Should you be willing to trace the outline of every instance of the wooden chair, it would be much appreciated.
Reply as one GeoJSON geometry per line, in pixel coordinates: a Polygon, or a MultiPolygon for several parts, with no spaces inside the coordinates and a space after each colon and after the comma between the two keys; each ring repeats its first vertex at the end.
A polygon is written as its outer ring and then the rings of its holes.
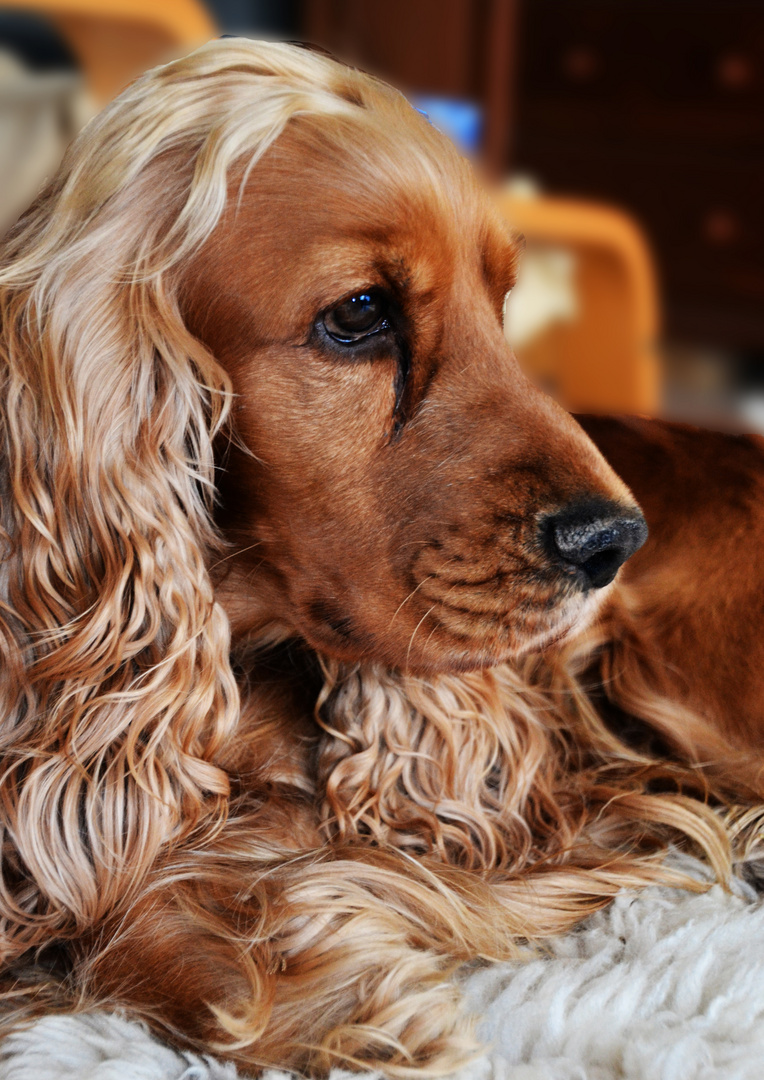
{"type": "Polygon", "coordinates": [[[503,193],[498,198],[500,210],[513,227],[525,235],[528,248],[545,246],[569,250],[574,255],[575,283],[579,312],[573,320],[554,323],[516,351],[527,371],[545,382],[568,409],[653,414],[660,410],[661,394],[660,366],[655,352],[659,317],[655,271],[645,238],[636,223],[623,212],[594,203],[542,196],[525,198],[503,193]]]}
{"type": "Polygon", "coordinates": [[[90,93],[98,106],[103,105],[118,93],[134,78],[148,68],[181,52],[187,51],[218,34],[215,22],[199,0],[0,0],[0,7],[35,13],[46,17],[55,26],[82,66],[90,93]]]}

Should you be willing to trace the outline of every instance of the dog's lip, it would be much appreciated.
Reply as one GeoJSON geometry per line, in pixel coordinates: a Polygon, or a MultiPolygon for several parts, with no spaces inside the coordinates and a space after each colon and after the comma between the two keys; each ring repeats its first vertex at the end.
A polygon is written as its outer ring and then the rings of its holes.
{"type": "MultiPolygon", "coordinates": [[[[440,648],[446,639],[463,654],[458,666],[464,668],[464,655],[469,654],[478,657],[490,657],[489,661],[470,662],[470,667],[492,666],[553,648],[586,629],[595,616],[611,587],[605,587],[595,592],[582,590],[577,587],[559,588],[559,575],[549,576],[558,585],[553,595],[534,603],[529,597],[519,603],[511,604],[511,593],[507,603],[494,610],[472,609],[442,600],[432,604],[426,596],[420,597],[427,605],[426,613],[437,626],[440,648]]],[[[427,633],[432,636],[432,626],[427,633]]]]}
{"type": "Polygon", "coordinates": [[[554,608],[571,596],[586,593],[578,576],[539,559],[526,558],[518,565],[510,567],[498,567],[473,580],[462,578],[454,580],[439,576],[427,576],[416,589],[419,599],[430,604],[479,617],[509,618],[520,609],[539,611],[554,608]],[[539,599],[538,590],[546,590],[549,595],[544,599],[539,599]],[[534,590],[530,597],[523,594],[529,586],[534,590]],[[446,588],[440,592],[438,582],[446,588]]]}
{"type": "MultiPolygon", "coordinates": [[[[571,638],[586,631],[596,617],[601,604],[602,594],[609,592],[606,587],[597,594],[580,595],[581,602],[574,611],[565,615],[561,623],[545,631],[532,633],[524,638],[520,629],[517,639],[508,647],[498,642],[488,643],[478,637],[470,642],[456,636],[447,654],[439,650],[436,656],[429,655],[426,647],[423,653],[418,651],[407,656],[404,669],[412,673],[430,674],[434,671],[444,674],[457,674],[488,669],[503,665],[522,663],[525,659],[559,648],[564,648],[571,638]]],[[[446,627],[441,628],[449,634],[446,627]]]]}
{"type": "Polygon", "coordinates": [[[517,654],[519,659],[534,653],[545,652],[567,643],[571,638],[583,633],[588,629],[596,618],[601,607],[607,595],[613,588],[613,583],[597,591],[581,594],[581,604],[577,611],[563,620],[563,625],[552,631],[540,641],[532,641],[517,654]]]}

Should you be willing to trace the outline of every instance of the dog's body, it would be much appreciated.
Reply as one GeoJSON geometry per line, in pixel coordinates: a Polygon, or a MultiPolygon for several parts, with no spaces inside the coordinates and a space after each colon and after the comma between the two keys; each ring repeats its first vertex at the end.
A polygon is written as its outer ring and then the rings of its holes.
{"type": "Polygon", "coordinates": [[[701,715],[738,745],[758,751],[764,739],[764,645],[760,631],[764,614],[764,598],[758,585],[764,574],[764,548],[760,542],[764,496],[762,465],[763,446],[761,437],[728,435],[652,421],[581,418],[583,426],[636,496],[649,524],[651,539],[624,568],[620,582],[634,592],[640,633],[670,696],[701,715]]]}
{"type": "Polygon", "coordinates": [[[335,1061],[383,1065],[391,1072],[450,1067],[465,1049],[450,974],[466,961],[515,955],[518,942],[564,929],[626,885],[667,878],[658,855],[669,838],[688,835],[724,875],[729,865],[729,836],[707,803],[756,805],[764,789],[752,750],[761,739],[761,606],[764,457],[760,443],[637,421],[585,420],[615,472],[576,423],[523,377],[502,338],[501,304],[514,279],[516,245],[453,148],[393,91],[330,60],[288,47],[226,41],[139,80],[76,144],[57,179],[10,237],[0,278],[5,391],[3,509],[3,859],[0,904],[8,977],[24,1000],[120,1004],[175,1038],[223,1050],[246,1063],[325,1069],[335,1061]]]}

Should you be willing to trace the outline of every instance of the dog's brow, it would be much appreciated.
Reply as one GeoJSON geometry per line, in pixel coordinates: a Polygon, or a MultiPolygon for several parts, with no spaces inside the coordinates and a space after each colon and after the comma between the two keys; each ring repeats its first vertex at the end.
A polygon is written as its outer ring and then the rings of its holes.
{"type": "Polygon", "coordinates": [[[406,292],[410,288],[412,281],[412,276],[411,267],[403,257],[399,256],[392,259],[387,268],[379,267],[384,271],[386,269],[390,281],[396,288],[402,292],[406,292]]]}

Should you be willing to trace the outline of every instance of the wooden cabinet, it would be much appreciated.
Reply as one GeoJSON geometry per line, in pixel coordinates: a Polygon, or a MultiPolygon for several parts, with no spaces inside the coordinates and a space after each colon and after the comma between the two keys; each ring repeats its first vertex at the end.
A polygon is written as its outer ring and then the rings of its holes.
{"type": "Polygon", "coordinates": [[[539,178],[547,189],[606,200],[623,206],[641,221],[655,248],[662,279],[668,335],[748,351],[764,347],[764,4],[727,0],[526,0],[520,10],[513,165],[539,178]]]}

